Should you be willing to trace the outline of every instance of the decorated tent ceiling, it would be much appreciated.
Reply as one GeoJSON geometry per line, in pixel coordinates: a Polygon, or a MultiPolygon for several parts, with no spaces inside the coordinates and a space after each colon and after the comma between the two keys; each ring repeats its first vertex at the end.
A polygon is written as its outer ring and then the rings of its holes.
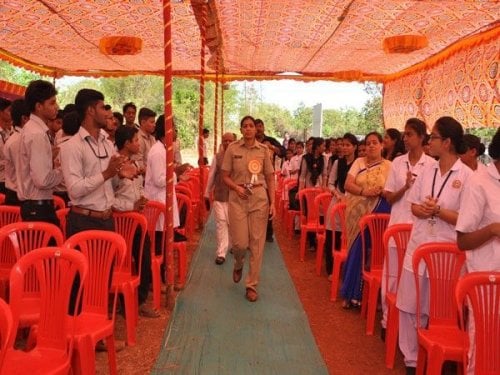
{"type": "MultiPolygon", "coordinates": [[[[225,80],[250,78],[257,79],[277,78],[359,80],[372,80],[385,81],[395,78],[402,72],[414,69],[431,57],[436,58],[450,49],[459,51],[465,39],[472,43],[486,33],[490,38],[499,36],[500,3],[496,0],[234,0],[209,0],[207,19],[207,73],[213,73],[216,66],[215,57],[220,52],[219,69],[225,80]],[[384,50],[384,39],[403,35],[415,35],[422,38],[427,46],[409,53],[389,53],[384,50]],[[276,75],[284,72],[298,72],[299,76],[276,75]]],[[[163,10],[161,1],[153,0],[108,1],[58,0],[2,0],[0,7],[0,58],[51,76],[72,75],[121,75],[137,73],[162,74],[164,68],[163,53],[163,10]],[[141,38],[143,48],[135,55],[111,55],[102,53],[99,47],[100,39],[111,36],[131,36],[141,38]]],[[[173,70],[175,75],[198,75],[200,70],[200,24],[203,20],[201,0],[185,1],[172,1],[172,28],[173,70]]],[[[399,42],[416,46],[409,36],[399,42]]]]}

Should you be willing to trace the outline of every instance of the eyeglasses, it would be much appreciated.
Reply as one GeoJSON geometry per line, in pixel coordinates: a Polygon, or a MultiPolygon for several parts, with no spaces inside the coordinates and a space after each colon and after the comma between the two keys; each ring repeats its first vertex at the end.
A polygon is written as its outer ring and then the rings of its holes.
{"type": "MultiPolygon", "coordinates": [[[[89,139],[90,138],[85,138],[86,141],[96,157],[99,159],[105,159],[109,157],[108,152],[105,146],[104,144],[103,146],[105,152],[105,155],[99,155],[94,148],[91,143],[89,139]]],[[[99,151],[99,147],[98,145],[97,151],[99,151]]]]}
{"type": "Polygon", "coordinates": [[[432,133],[429,137],[430,140],[438,139],[443,140],[444,138],[438,135],[433,135],[432,133]]]}

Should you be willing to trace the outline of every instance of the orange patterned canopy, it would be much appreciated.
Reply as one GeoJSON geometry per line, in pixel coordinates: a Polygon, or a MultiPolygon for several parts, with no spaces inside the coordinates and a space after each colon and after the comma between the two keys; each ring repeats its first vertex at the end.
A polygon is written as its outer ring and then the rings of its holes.
{"type": "MultiPolygon", "coordinates": [[[[382,81],[396,77],[398,73],[419,64],[465,38],[499,27],[500,3],[496,0],[209,0],[207,35],[208,46],[207,73],[214,73],[216,53],[220,53],[219,66],[225,80],[238,79],[275,79],[285,77],[275,75],[284,72],[298,72],[302,76],[286,77],[297,79],[372,80],[382,81]],[[428,41],[427,47],[408,53],[385,53],[383,44],[384,39],[401,35],[423,35],[428,41]]],[[[50,76],[75,75],[111,76],[142,73],[162,74],[164,68],[162,2],[158,0],[96,1],[72,0],[3,0],[0,9],[0,58],[50,76]],[[133,36],[142,39],[142,51],[134,55],[109,55],[99,52],[100,39],[110,36],[133,36]]],[[[172,27],[173,69],[175,75],[198,75],[200,70],[200,44],[201,0],[174,0],[172,4],[172,27]]]]}

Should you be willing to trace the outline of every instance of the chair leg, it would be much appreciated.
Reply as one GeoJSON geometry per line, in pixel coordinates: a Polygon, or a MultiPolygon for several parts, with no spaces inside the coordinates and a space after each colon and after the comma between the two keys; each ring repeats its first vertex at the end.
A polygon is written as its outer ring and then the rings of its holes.
{"type": "Polygon", "coordinates": [[[133,292],[132,287],[128,286],[124,286],[122,291],[125,302],[126,325],[127,335],[127,346],[134,346],[136,343],[136,314],[134,313],[134,309],[137,305],[134,302],[134,295],[137,303],[138,303],[137,298],[133,292]]]}
{"type": "Polygon", "coordinates": [[[75,338],[74,343],[73,351],[71,359],[71,363],[72,371],[74,375],[81,375],[79,374],[87,375],[87,374],[91,375],[95,374],[95,365],[96,361],[95,354],[95,343],[93,343],[91,338],[87,335],[88,336],[82,336],[75,338]]]}
{"type": "Polygon", "coordinates": [[[421,346],[419,345],[417,364],[416,374],[419,375],[424,375],[425,371],[426,364],[427,358],[427,353],[425,349],[421,346]]]}
{"type": "Polygon", "coordinates": [[[305,257],[305,249],[307,237],[307,234],[308,232],[304,230],[301,230],[300,238],[300,242],[299,253],[300,261],[303,262],[305,257]]]}
{"type": "Polygon", "coordinates": [[[107,351],[108,355],[108,360],[109,372],[111,375],[115,375],[117,374],[116,353],[114,335],[112,334],[106,338],[107,351]]]}
{"type": "Polygon", "coordinates": [[[325,239],[326,234],[324,232],[322,233],[318,233],[317,235],[318,245],[316,257],[316,272],[319,277],[321,274],[321,269],[323,258],[324,247],[325,239]]]}
{"type": "Polygon", "coordinates": [[[377,303],[380,290],[380,283],[376,280],[372,280],[369,290],[367,305],[367,311],[366,334],[369,335],[373,335],[376,316],[377,303]]]}
{"type": "Polygon", "coordinates": [[[427,355],[427,369],[426,374],[429,375],[441,375],[442,367],[442,366],[444,362],[444,354],[440,347],[433,347],[427,355]]]}
{"type": "Polygon", "coordinates": [[[361,305],[361,315],[363,318],[367,318],[367,314],[368,306],[371,283],[366,280],[363,277],[363,285],[361,305]]]}
{"type": "Polygon", "coordinates": [[[332,277],[331,288],[330,300],[332,301],[336,301],[337,297],[340,278],[341,267],[343,263],[343,261],[339,258],[341,257],[335,257],[334,255],[334,264],[332,277]]]}
{"type": "Polygon", "coordinates": [[[160,276],[161,270],[161,265],[157,260],[153,259],[151,263],[152,273],[153,295],[153,304],[155,309],[158,310],[160,309],[161,301],[161,274],[160,276]]]}
{"type": "Polygon", "coordinates": [[[399,318],[399,311],[395,305],[388,304],[388,310],[387,323],[385,345],[386,343],[386,354],[385,359],[387,368],[393,369],[395,360],[396,350],[398,340],[399,318]]]}

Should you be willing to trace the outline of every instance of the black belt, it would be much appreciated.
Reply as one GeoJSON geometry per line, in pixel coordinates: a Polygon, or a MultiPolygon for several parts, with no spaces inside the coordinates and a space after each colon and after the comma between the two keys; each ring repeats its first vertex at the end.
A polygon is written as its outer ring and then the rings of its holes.
{"type": "Polygon", "coordinates": [[[22,204],[35,205],[39,206],[43,206],[54,205],[54,203],[52,199],[48,199],[44,200],[26,200],[22,201],[22,204]]]}

